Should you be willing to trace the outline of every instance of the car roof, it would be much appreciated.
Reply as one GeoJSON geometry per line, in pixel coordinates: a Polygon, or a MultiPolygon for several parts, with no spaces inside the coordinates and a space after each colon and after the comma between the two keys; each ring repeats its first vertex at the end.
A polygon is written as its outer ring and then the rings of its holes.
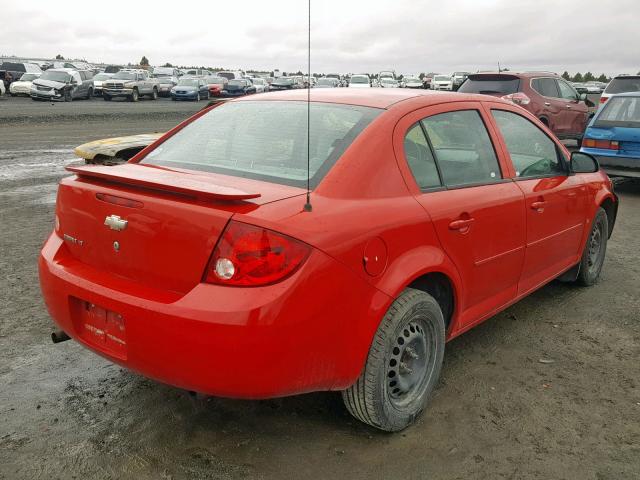
{"type": "Polygon", "coordinates": [[[495,76],[499,75],[506,76],[513,76],[523,78],[534,78],[543,76],[550,77],[559,77],[558,73],[546,71],[526,71],[522,72],[512,71],[484,71],[470,74],[470,76],[486,76],[484,75],[495,76]]]}
{"type": "MultiPolygon", "coordinates": [[[[386,109],[399,102],[416,98],[423,99],[422,106],[426,106],[449,102],[472,101],[486,101],[510,103],[496,98],[483,95],[452,92],[443,92],[428,90],[404,89],[311,89],[311,102],[334,103],[363,106],[368,107],[386,109]]],[[[298,90],[278,91],[241,98],[232,101],[267,101],[272,100],[307,101],[307,89],[296,89],[298,90]]]]}
{"type": "Polygon", "coordinates": [[[619,97],[640,97],[640,91],[633,91],[631,92],[625,92],[611,95],[610,98],[619,97]]]}

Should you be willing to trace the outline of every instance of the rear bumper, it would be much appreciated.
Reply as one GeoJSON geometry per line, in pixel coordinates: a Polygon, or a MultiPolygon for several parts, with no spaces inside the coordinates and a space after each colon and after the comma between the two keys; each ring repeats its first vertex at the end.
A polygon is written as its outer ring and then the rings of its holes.
{"type": "Polygon", "coordinates": [[[149,288],[119,279],[80,263],[69,255],[66,245],[54,232],[45,244],[39,259],[40,282],[45,303],[56,324],[70,336],[91,350],[123,366],[156,380],[182,388],[213,395],[237,398],[268,398],[321,390],[344,389],[353,383],[361,371],[379,320],[391,302],[390,298],[323,253],[314,251],[303,267],[291,277],[275,285],[248,289],[200,284],[177,300],[154,294],[149,288]],[[123,316],[127,347],[117,356],[100,345],[84,327],[78,311],[79,302],[94,304],[123,316]]]}
{"type": "Polygon", "coordinates": [[[633,178],[640,178],[640,157],[634,157],[614,155],[604,155],[594,152],[594,149],[582,149],[585,153],[589,153],[595,156],[601,168],[611,176],[619,176],[633,178]]]}

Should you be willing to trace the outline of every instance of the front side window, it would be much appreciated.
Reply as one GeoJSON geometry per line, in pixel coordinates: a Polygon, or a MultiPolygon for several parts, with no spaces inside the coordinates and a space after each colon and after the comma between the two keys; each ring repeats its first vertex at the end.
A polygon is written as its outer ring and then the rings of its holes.
{"type": "Polygon", "coordinates": [[[420,124],[416,124],[410,128],[405,137],[404,144],[404,148],[407,162],[415,178],[417,183],[421,189],[427,189],[441,186],[441,184],[434,158],[429,145],[420,124]]]}
{"type": "Polygon", "coordinates": [[[545,97],[552,98],[557,98],[560,96],[558,90],[557,84],[554,78],[537,78],[532,80],[532,88],[536,91],[541,95],[545,97]]]}
{"type": "Polygon", "coordinates": [[[518,177],[525,178],[564,174],[565,172],[559,158],[555,143],[541,130],[530,121],[515,113],[501,110],[492,110],[493,116],[502,134],[518,177]]]}
{"type": "Polygon", "coordinates": [[[569,85],[563,81],[558,81],[558,85],[561,98],[567,100],[571,100],[575,101],[578,97],[577,92],[569,85]]]}
{"type": "Polygon", "coordinates": [[[501,173],[494,148],[486,128],[479,112],[472,110],[465,110],[439,114],[426,118],[422,122],[431,143],[442,177],[443,183],[447,186],[458,186],[493,183],[501,180],[501,173]]]}

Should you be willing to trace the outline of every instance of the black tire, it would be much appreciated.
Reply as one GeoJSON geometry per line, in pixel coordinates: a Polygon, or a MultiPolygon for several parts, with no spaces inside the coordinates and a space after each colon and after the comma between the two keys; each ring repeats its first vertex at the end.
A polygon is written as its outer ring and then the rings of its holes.
{"type": "Polygon", "coordinates": [[[359,420],[381,430],[392,432],[401,430],[412,424],[424,408],[437,383],[442,365],[445,341],[445,322],[440,306],[432,296],[422,291],[408,288],[392,304],[379,326],[372,343],[364,369],[355,384],[342,392],[344,402],[349,412],[359,420]]]}
{"type": "Polygon", "coordinates": [[[91,100],[93,96],[93,89],[91,88],[89,88],[86,99],[89,100],[91,100]]]}
{"type": "Polygon", "coordinates": [[[10,94],[12,97],[16,97],[18,95],[14,93],[10,93],[10,94]]]}
{"type": "Polygon", "coordinates": [[[139,98],[139,93],[137,89],[135,88],[134,88],[132,93],[130,97],[129,96],[129,101],[134,102],[138,102],[139,98]]]}
{"type": "Polygon", "coordinates": [[[197,102],[199,102],[201,100],[200,93],[198,92],[196,97],[195,100],[197,102]]]}
{"type": "Polygon", "coordinates": [[[599,208],[595,215],[580,263],[579,272],[576,281],[583,286],[590,286],[597,283],[605,260],[608,237],[608,218],[603,208],[599,208]]]}
{"type": "Polygon", "coordinates": [[[156,88],[154,87],[152,91],[151,98],[153,100],[157,100],[158,96],[158,92],[156,88]]]}
{"type": "Polygon", "coordinates": [[[73,95],[70,89],[66,89],[64,93],[64,101],[67,102],[72,102],[73,100],[73,95]]]}
{"type": "Polygon", "coordinates": [[[112,99],[112,97],[111,96],[107,94],[103,94],[103,99],[106,101],[111,101],[112,99]]]}

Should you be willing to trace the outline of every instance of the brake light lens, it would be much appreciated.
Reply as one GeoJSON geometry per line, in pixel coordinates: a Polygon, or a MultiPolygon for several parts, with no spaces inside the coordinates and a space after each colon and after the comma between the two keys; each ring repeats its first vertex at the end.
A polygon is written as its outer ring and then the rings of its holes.
{"type": "Polygon", "coordinates": [[[614,140],[613,141],[607,140],[584,139],[582,145],[588,148],[593,148],[613,150],[619,150],[619,142],[614,140]]]}
{"type": "Polygon", "coordinates": [[[600,100],[600,104],[603,104],[607,102],[608,98],[608,97],[601,96],[600,100]]]}
{"type": "Polygon", "coordinates": [[[502,99],[510,101],[517,105],[522,105],[520,106],[528,105],[531,101],[529,97],[525,94],[521,92],[516,92],[518,93],[515,93],[503,96],[502,99]]]}
{"type": "Polygon", "coordinates": [[[243,286],[248,287],[269,285],[283,280],[293,274],[304,262],[310,254],[310,247],[302,242],[285,235],[263,228],[239,222],[231,221],[223,233],[212,255],[205,273],[204,282],[232,286],[243,286]]]}

